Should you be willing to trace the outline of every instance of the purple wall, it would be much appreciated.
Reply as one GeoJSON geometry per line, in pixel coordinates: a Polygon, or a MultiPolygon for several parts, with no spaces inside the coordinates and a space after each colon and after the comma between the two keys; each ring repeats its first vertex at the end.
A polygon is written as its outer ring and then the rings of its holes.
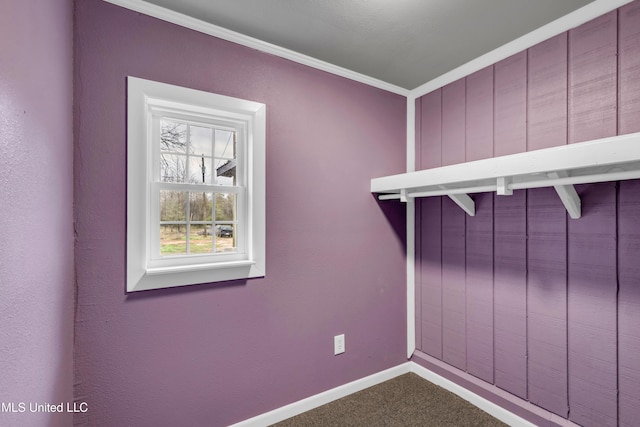
{"type": "Polygon", "coordinates": [[[0,248],[0,401],[6,404],[27,404],[25,413],[0,413],[0,426],[65,426],[71,424],[71,414],[31,413],[28,408],[29,403],[51,403],[72,402],[73,280],[72,83],[72,0],[3,0],[0,4],[0,146],[0,213],[3,243],[0,248]]]}
{"type": "MultiPolygon", "coordinates": [[[[576,186],[582,200],[583,217],[571,221],[553,189],[518,190],[513,196],[475,195],[477,216],[467,217],[446,198],[423,199],[417,205],[417,240],[418,350],[453,367],[444,372],[458,372],[459,383],[469,385],[467,373],[478,379],[472,385],[504,405],[504,395],[490,389],[505,391],[522,415],[540,421],[538,407],[585,426],[632,426],[640,419],[640,363],[638,358],[640,333],[640,271],[636,265],[640,249],[638,211],[640,196],[640,181],[576,186]]],[[[640,131],[640,1],[636,1],[420,98],[417,102],[418,132],[417,156],[419,169],[455,163],[472,160],[640,131]],[[458,130],[467,128],[463,142],[458,130]]]]}
{"type": "Polygon", "coordinates": [[[404,171],[405,98],[114,6],[98,0],[76,1],[75,54],[75,201],[76,205],[78,298],[76,326],[75,399],[88,401],[91,411],[75,418],[76,425],[228,425],[402,363],[406,346],[404,208],[398,204],[379,204],[369,191],[370,178],[404,171]],[[253,100],[267,104],[267,278],[125,295],[126,136],[126,79],[129,75],[253,100]],[[333,335],[346,333],[346,354],[333,357],[333,335]]]}

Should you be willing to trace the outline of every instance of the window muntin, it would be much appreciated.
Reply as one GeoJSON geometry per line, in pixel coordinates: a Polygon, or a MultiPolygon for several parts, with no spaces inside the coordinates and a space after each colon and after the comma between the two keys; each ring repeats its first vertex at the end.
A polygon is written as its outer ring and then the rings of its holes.
{"type": "Polygon", "coordinates": [[[152,259],[160,259],[167,257],[242,253],[246,245],[244,241],[246,234],[237,220],[244,218],[244,204],[239,195],[244,194],[245,181],[244,166],[245,168],[243,129],[230,123],[225,127],[213,124],[182,120],[165,115],[159,115],[153,118],[156,158],[154,177],[159,194],[159,226],[158,242],[152,246],[152,259]],[[179,189],[172,188],[172,183],[185,184],[190,188],[179,189]]]}
{"type": "Polygon", "coordinates": [[[151,217],[152,239],[149,244],[149,265],[153,267],[165,265],[187,265],[192,263],[195,256],[200,263],[207,262],[238,261],[247,258],[246,247],[247,229],[243,226],[246,215],[245,125],[213,116],[189,117],[189,111],[168,113],[161,108],[157,109],[151,106],[150,115],[153,156],[153,166],[151,217]]]}

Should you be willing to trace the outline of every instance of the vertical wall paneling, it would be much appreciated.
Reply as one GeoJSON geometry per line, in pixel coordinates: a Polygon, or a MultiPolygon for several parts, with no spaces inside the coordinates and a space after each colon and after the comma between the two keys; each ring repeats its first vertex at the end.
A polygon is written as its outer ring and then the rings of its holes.
{"type": "Polygon", "coordinates": [[[422,97],[421,98],[421,121],[419,137],[421,141],[421,146],[418,169],[427,169],[442,166],[442,90],[438,89],[422,97]]]}
{"type": "Polygon", "coordinates": [[[415,245],[414,282],[414,330],[415,348],[419,350],[422,349],[422,314],[421,310],[422,304],[422,263],[426,261],[423,257],[422,252],[422,243],[421,234],[424,228],[422,222],[422,204],[420,199],[415,201],[414,211],[415,215],[414,223],[415,227],[414,231],[415,245]]]}
{"type": "Polygon", "coordinates": [[[465,292],[465,217],[466,213],[448,198],[442,197],[442,303],[443,325],[443,360],[459,369],[466,370],[466,322],[465,317],[466,313],[465,292]]]}
{"type": "Polygon", "coordinates": [[[466,115],[465,119],[466,133],[466,161],[473,161],[493,157],[493,65],[477,72],[471,75],[466,78],[466,115]]]}
{"type": "Polygon", "coordinates": [[[442,272],[442,239],[441,198],[437,197],[418,199],[416,204],[420,210],[420,216],[419,220],[422,226],[419,235],[421,257],[419,259],[419,273],[420,281],[417,285],[420,290],[420,313],[422,313],[420,320],[420,333],[418,349],[432,356],[442,360],[442,272]]]}
{"type": "MultiPolygon", "coordinates": [[[[468,217],[446,197],[423,200],[420,207],[421,269],[421,350],[533,404],[583,426],[637,426],[640,415],[640,269],[640,180],[575,186],[582,200],[582,218],[571,221],[552,187],[514,192],[513,196],[474,194],[477,216],[468,217]]],[[[640,0],[636,1],[541,43],[422,97],[420,123],[422,169],[534,150],[640,131],[640,0]]]]}
{"type": "Polygon", "coordinates": [[[495,384],[500,387],[524,399],[527,399],[527,368],[526,353],[527,349],[526,334],[527,329],[526,321],[526,191],[515,191],[512,196],[494,196],[494,344],[495,384]]]}
{"type": "Polygon", "coordinates": [[[493,383],[493,241],[493,195],[489,193],[483,193],[473,196],[476,206],[476,213],[474,217],[466,216],[466,335],[467,371],[472,374],[488,382],[493,383]]]}
{"type": "Polygon", "coordinates": [[[619,300],[618,311],[619,411],[619,426],[624,427],[637,426],[640,415],[640,268],[637,257],[640,252],[640,180],[620,182],[619,199],[618,230],[618,254],[619,300]]]}
{"type": "Polygon", "coordinates": [[[526,151],[526,131],[527,93],[527,52],[524,51],[503,60],[495,64],[494,79],[494,152],[495,156],[507,155],[526,151]]]}
{"type": "Polygon", "coordinates": [[[465,162],[465,92],[466,90],[465,79],[461,79],[442,88],[442,166],[465,162]]]}
{"type": "Polygon", "coordinates": [[[528,92],[527,125],[527,150],[534,150],[567,144],[567,33],[563,33],[528,49],[528,92]]]}
{"type": "Polygon", "coordinates": [[[573,143],[616,135],[617,121],[616,117],[617,97],[617,11],[613,11],[569,31],[569,62],[568,73],[569,93],[568,97],[569,115],[569,143],[573,143]]]}
{"type": "Polygon", "coordinates": [[[583,207],[581,220],[569,221],[568,232],[568,352],[570,420],[585,426],[617,426],[617,371],[616,300],[617,294],[616,261],[616,183],[602,183],[602,184],[577,186],[583,207]]]}
{"type": "MultiPolygon", "coordinates": [[[[442,203],[442,280],[443,302],[443,360],[460,369],[466,370],[465,272],[465,213],[448,198],[443,198],[442,203]]],[[[442,88],[442,166],[465,162],[465,95],[466,87],[464,78],[442,88]]]]}
{"type": "Polygon", "coordinates": [[[619,110],[618,117],[619,123],[618,134],[624,134],[640,131],[640,1],[635,1],[623,7],[619,11],[619,83],[619,110]]]}
{"type": "Polygon", "coordinates": [[[566,250],[567,212],[553,188],[528,189],[527,206],[527,318],[528,378],[528,397],[531,402],[561,416],[568,417],[567,387],[567,283],[566,250]]]}
{"type": "MultiPolygon", "coordinates": [[[[476,217],[466,217],[466,322],[467,326],[466,343],[468,372],[486,381],[493,383],[493,196],[489,193],[475,195],[476,217]]],[[[488,67],[471,75],[466,78],[466,112],[465,116],[466,138],[466,162],[493,157],[493,67],[488,67]]]]}

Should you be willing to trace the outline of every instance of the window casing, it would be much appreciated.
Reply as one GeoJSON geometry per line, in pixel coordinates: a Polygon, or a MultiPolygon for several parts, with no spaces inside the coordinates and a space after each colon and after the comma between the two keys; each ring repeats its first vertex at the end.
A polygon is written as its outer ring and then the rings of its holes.
{"type": "Polygon", "coordinates": [[[136,78],[129,76],[128,81],[127,292],[133,291],[264,276],[265,268],[264,239],[264,182],[265,106],[258,103],[136,78]]]}

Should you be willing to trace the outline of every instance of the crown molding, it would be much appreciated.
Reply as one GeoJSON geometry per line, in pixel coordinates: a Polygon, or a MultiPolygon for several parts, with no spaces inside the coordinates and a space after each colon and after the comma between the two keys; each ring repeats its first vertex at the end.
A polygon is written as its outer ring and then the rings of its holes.
{"type": "Polygon", "coordinates": [[[555,36],[569,30],[627,4],[634,0],[596,0],[591,3],[514,40],[485,54],[410,91],[409,97],[415,99],[491,65],[555,36]]]}
{"type": "Polygon", "coordinates": [[[102,0],[109,3],[165,21],[247,47],[283,58],[304,65],[339,76],[393,93],[404,96],[409,95],[409,90],[383,81],[294,51],[233,31],[218,26],[141,0],[102,0]]]}

